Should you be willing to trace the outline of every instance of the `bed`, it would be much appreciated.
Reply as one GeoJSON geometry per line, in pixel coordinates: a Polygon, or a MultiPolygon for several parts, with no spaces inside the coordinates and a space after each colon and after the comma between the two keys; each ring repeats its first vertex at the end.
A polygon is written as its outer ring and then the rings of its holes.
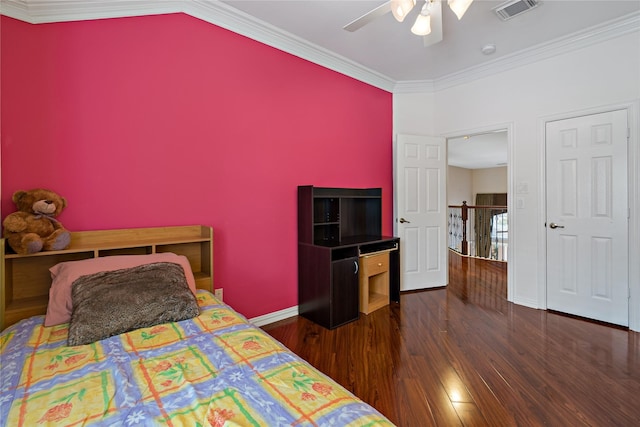
{"type": "Polygon", "coordinates": [[[180,426],[271,426],[298,425],[337,426],[377,426],[392,425],[384,416],[303,360],[214,296],[210,291],[194,288],[190,269],[175,261],[157,260],[123,268],[100,270],[100,264],[111,257],[98,260],[82,260],[59,264],[93,263],[98,271],[76,277],[66,290],[56,286],[57,277],[52,270],[51,296],[71,292],[70,319],[58,318],[54,325],[46,326],[51,313],[28,317],[6,328],[0,335],[0,423],[9,426],[65,425],[180,426]],[[123,299],[118,290],[127,289],[128,297],[123,299]],[[146,290],[132,292],[133,287],[146,290]]]}

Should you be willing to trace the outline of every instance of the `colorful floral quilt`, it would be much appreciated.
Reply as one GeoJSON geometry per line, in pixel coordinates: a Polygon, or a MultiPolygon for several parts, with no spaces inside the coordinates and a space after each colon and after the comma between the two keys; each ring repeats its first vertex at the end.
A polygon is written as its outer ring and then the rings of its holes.
{"type": "Polygon", "coordinates": [[[68,425],[115,426],[363,426],[392,426],[386,418],[300,358],[206,291],[199,291],[198,298],[201,314],[194,319],[137,330],[87,345],[71,347],[66,346],[68,324],[44,328],[42,316],[32,317],[8,328],[0,336],[0,424],[8,426],[68,425]]]}

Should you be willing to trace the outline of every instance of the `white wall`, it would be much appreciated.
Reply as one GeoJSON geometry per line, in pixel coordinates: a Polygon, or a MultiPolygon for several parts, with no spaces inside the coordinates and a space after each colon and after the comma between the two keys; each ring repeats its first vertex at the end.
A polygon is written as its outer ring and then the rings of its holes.
{"type": "Polygon", "coordinates": [[[421,135],[434,135],[435,94],[431,93],[405,93],[403,94],[394,94],[393,99],[393,111],[394,133],[421,135]]]}
{"type": "MultiPolygon", "coordinates": [[[[588,110],[624,105],[628,106],[640,99],[640,33],[636,31],[585,47],[474,81],[449,88],[428,95],[394,94],[395,133],[409,132],[436,135],[460,135],[476,129],[503,128],[507,125],[510,129],[510,170],[512,191],[518,189],[516,196],[523,205],[522,209],[511,209],[510,222],[510,235],[516,248],[510,259],[510,299],[516,303],[539,308],[546,307],[544,267],[539,264],[544,258],[544,228],[543,195],[540,188],[544,182],[543,169],[544,120],[552,116],[580,114],[588,110]],[[404,113],[424,111],[424,122],[403,118],[404,113]]],[[[632,184],[630,191],[632,196],[631,241],[640,241],[638,213],[640,206],[640,184],[632,184]]],[[[632,264],[631,269],[632,302],[630,306],[640,306],[640,268],[632,264]]],[[[640,162],[637,148],[630,148],[633,158],[631,176],[637,179],[640,162]]],[[[640,309],[632,308],[630,325],[635,329],[640,328],[640,309]]],[[[640,255],[640,246],[633,242],[629,259],[640,255]]],[[[639,118],[632,119],[633,133],[637,144],[639,118]]]]}

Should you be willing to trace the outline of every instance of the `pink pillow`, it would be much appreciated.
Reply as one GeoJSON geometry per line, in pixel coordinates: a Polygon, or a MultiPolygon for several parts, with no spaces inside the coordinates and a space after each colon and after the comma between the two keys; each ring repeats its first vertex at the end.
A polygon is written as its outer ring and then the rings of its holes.
{"type": "Polygon", "coordinates": [[[44,323],[46,327],[70,322],[72,310],[71,286],[73,282],[82,276],[98,273],[104,271],[112,271],[127,268],[135,267],[146,264],[160,262],[169,262],[182,265],[188,285],[192,292],[196,295],[196,283],[188,259],[184,256],[168,252],[145,255],[128,255],[108,256],[76,261],[60,262],[49,269],[52,277],[52,282],[49,294],[49,301],[44,323]]]}

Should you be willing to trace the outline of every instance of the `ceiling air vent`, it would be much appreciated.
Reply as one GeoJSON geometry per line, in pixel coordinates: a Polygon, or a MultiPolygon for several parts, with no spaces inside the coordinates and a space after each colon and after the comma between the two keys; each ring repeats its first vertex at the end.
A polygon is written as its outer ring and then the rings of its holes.
{"type": "Polygon", "coordinates": [[[522,13],[539,6],[540,2],[539,0],[512,0],[498,6],[494,9],[497,15],[503,20],[507,20],[512,18],[522,13]]]}

